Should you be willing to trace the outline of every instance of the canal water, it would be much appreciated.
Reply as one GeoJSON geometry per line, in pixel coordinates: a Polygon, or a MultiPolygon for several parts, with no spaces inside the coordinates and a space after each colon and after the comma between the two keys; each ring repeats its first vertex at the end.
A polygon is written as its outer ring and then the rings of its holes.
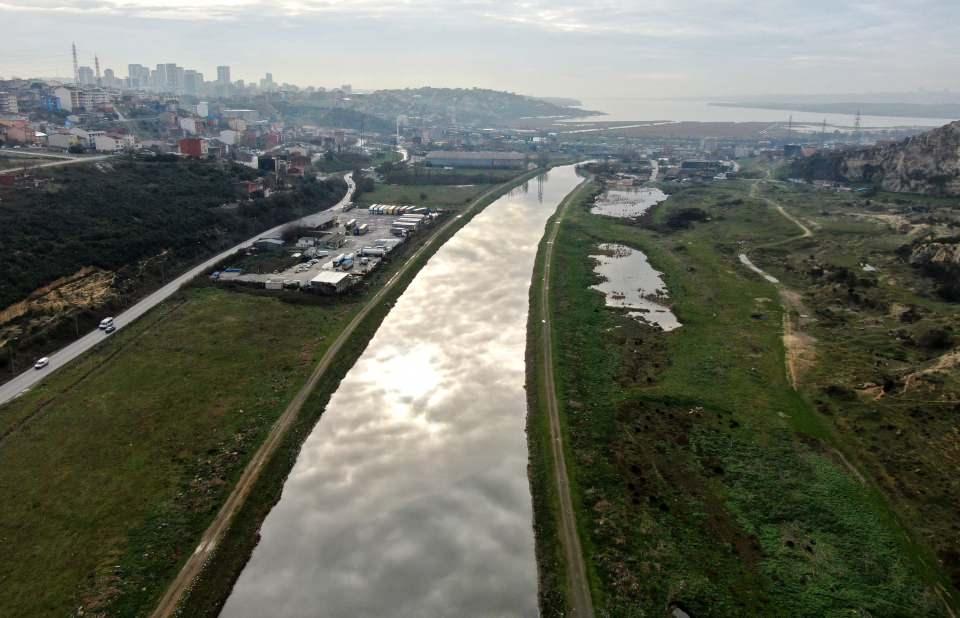
{"type": "Polygon", "coordinates": [[[303,616],[339,617],[530,616],[537,615],[537,578],[527,466],[525,372],[526,327],[530,284],[536,251],[548,218],[580,181],[573,166],[559,167],[494,202],[439,249],[400,297],[362,355],[335,391],[322,418],[306,441],[278,502],[263,524],[260,541],[221,613],[226,617],[303,616]]]}

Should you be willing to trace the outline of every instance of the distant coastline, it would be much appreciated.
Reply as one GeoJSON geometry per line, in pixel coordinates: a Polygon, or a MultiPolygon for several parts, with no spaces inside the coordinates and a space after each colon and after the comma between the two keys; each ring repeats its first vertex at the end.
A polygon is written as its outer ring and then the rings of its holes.
{"type": "Polygon", "coordinates": [[[752,102],[751,102],[710,102],[710,106],[723,107],[792,111],[812,113],[839,114],[855,115],[859,112],[863,115],[913,118],[954,119],[960,119],[960,104],[882,103],[849,102],[829,103],[752,102]]]}

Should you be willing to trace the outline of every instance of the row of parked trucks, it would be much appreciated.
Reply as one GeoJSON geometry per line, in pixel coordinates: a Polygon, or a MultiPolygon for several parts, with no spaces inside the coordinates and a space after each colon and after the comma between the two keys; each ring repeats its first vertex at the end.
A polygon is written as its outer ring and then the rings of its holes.
{"type": "Polygon", "coordinates": [[[408,214],[421,214],[425,215],[429,213],[429,209],[425,207],[417,207],[410,205],[404,206],[392,205],[372,204],[368,210],[369,214],[374,215],[389,215],[394,216],[408,214]]]}
{"type": "Polygon", "coordinates": [[[358,224],[358,221],[355,219],[350,219],[344,226],[347,233],[357,236],[366,234],[369,230],[368,224],[358,224]]]}
{"type": "Polygon", "coordinates": [[[411,214],[402,215],[391,223],[391,232],[394,236],[405,237],[411,234],[432,221],[431,216],[426,214],[411,214]]]}

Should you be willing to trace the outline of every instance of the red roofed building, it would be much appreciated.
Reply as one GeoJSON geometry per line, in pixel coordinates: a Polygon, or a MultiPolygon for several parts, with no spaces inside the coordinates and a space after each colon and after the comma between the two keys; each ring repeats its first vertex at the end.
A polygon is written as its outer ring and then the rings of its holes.
{"type": "Polygon", "coordinates": [[[208,152],[208,145],[206,139],[198,138],[185,138],[179,140],[179,150],[182,155],[193,158],[203,158],[207,156],[208,152]]]}

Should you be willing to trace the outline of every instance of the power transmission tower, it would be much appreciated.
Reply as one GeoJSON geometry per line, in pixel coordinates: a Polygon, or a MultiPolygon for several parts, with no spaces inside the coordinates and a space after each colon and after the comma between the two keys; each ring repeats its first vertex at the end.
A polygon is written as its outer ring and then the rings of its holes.
{"type": "Polygon", "coordinates": [[[860,110],[858,110],[855,118],[854,133],[854,140],[856,145],[861,145],[862,141],[861,129],[862,129],[861,125],[862,121],[861,114],[860,110]]]}
{"type": "Polygon", "coordinates": [[[826,120],[826,118],[824,118],[822,125],[820,136],[820,143],[819,145],[820,149],[823,149],[825,144],[826,120]]]}
{"type": "Polygon", "coordinates": [[[792,131],[793,119],[792,115],[789,116],[788,125],[788,132],[787,141],[788,143],[792,143],[793,139],[792,138],[792,131]]]}

